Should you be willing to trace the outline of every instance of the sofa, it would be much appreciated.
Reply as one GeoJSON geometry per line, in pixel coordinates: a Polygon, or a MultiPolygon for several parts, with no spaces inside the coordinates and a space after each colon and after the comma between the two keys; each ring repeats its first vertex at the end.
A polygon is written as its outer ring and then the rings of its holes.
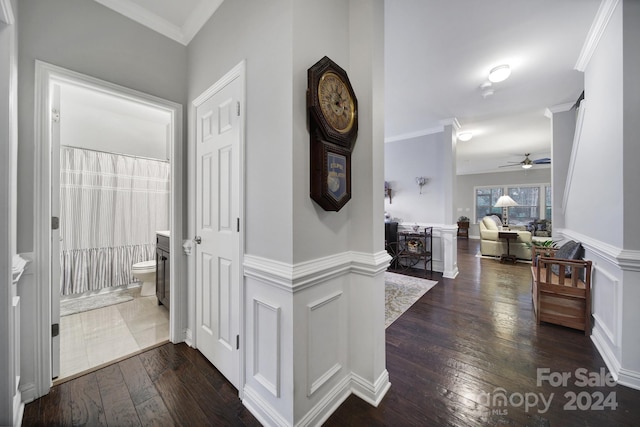
{"type": "Polygon", "coordinates": [[[550,220],[543,219],[539,219],[530,222],[527,226],[527,230],[531,232],[534,237],[552,237],[552,225],[550,220]]]}
{"type": "MultiPolygon", "coordinates": [[[[507,241],[498,237],[499,231],[503,231],[501,221],[497,216],[492,215],[486,216],[479,222],[479,231],[481,242],[480,248],[482,255],[499,257],[503,254],[507,253],[507,241]]],[[[510,230],[518,233],[518,236],[516,240],[509,243],[510,254],[515,256],[520,259],[531,260],[531,247],[532,237],[531,232],[523,230],[510,230]]]]}

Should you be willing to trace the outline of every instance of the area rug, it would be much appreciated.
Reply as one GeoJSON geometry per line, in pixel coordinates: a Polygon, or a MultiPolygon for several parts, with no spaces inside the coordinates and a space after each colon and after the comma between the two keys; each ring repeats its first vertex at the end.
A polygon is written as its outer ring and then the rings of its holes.
{"type": "Polygon", "coordinates": [[[139,292],[139,288],[121,291],[90,296],[84,296],[65,299],[60,302],[60,315],[61,317],[101,308],[130,301],[134,299],[133,295],[135,292],[139,292]]]}
{"type": "Polygon", "coordinates": [[[396,320],[417,301],[420,297],[438,283],[438,282],[389,272],[385,272],[385,328],[392,324],[396,320]]]}

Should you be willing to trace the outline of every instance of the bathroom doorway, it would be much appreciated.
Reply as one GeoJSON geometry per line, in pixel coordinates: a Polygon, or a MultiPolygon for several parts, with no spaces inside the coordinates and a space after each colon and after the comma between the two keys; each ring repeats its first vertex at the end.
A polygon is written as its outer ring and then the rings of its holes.
{"type": "MultiPolygon", "coordinates": [[[[41,153],[41,161],[50,167],[36,184],[36,191],[52,188],[40,205],[49,224],[45,239],[36,239],[36,253],[46,254],[46,237],[51,242],[48,256],[50,277],[43,270],[39,283],[48,284],[39,297],[41,303],[50,297],[49,316],[52,337],[41,337],[45,352],[42,359],[43,377],[62,379],[130,355],[159,342],[184,340],[176,331],[175,307],[159,306],[154,296],[140,297],[140,286],[132,272],[133,265],[143,261],[155,262],[155,231],[170,236],[173,229],[181,230],[182,215],[176,189],[181,187],[181,164],[173,159],[182,151],[181,127],[182,115],[180,105],[54,66],[37,62],[37,93],[44,94],[40,111],[41,136],[51,147],[49,160],[41,153]],[[61,296],[65,303],[93,299],[92,303],[77,312],[60,318],[61,296]],[[124,213],[102,229],[104,218],[124,213]],[[60,357],[64,352],[68,368],[61,372],[60,357]],[[60,343],[76,346],[74,350],[61,351],[60,343]],[[103,301],[115,297],[116,303],[103,301]],[[50,177],[50,187],[43,177],[50,177]],[[77,322],[68,322],[74,315],[77,322]],[[52,125],[45,130],[47,121],[52,125]]],[[[172,290],[181,270],[180,262],[169,260],[170,282],[172,290]]],[[[175,298],[179,310],[181,293],[170,292],[175,298]]]]}
{"type": "MultiPolygon", "coordinates": [[[[59,380],[80,373],[168,340],[169,336],[169,304],[159,306],[155,291],[156,253],[157,233],[169,237],[170,175],[169,134],[171,115],[165,110],[68,82],[55,82],[53,86],[53,107],[57,119],[52,122],[52,162],[59,165],[59,184],[52,187],[60,198],[51,197],[54,216],[59,212],[59,245],[60,255],[52,250],[52,261],[60,270],[60,363],[59,380]],[[145,283],[141,292],[141,278],[145,283]]],[[[52,286],[59,282],[54,272],[52,286]]]]}

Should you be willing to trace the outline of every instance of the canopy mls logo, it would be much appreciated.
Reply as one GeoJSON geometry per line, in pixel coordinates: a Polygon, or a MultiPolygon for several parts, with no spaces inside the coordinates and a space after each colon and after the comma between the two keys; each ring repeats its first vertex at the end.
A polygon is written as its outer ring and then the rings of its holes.
{"type": "Polygon", "coordinates": [[[498,387],[492,393],[484,392],[479,394],[478,399],[480,404],[490,409],[492,415],[507,415],[509,407],[517,408],[522,406],[528,414],[531,409],[537,409],[537,413],[543,414],[548,411],[555,394],[551,393],[548,398],[542,393],[529,392],[523,393],[516,392],[509,394],[504,388],[498,387]],[[542,404],[542,408],[538,407],[542,404]]]}
{"type": "MultiPolygon", "coordinates": [[[[491,392],[483,392],[479,394],[478,401],[493,415],[508,415],[509,408],[518,408],[523,407],[525,412],[535,411],[539,414],[547,413],[557,393],[527,392],[523,393],[517,392],[510,393],[502,387],[498,387],[491,392]]],[[[591,372],[584,368],[579,368],[572,372],[553,372],[548,368],[537,368],[536,387],[550,386],[555,388],[573,386],[582,388],[607,387],[614,387],[616,383],[611,374],[606,372],[605,368],[601,368],[598,372],[591,372]]],[[[573,411],[578,410],[584,411],[589,410],[600,411],[607,410],[616,410],[618,405],[615,391],[606,393],[599,390],[586,390],[577,392],[570,390],[562,394],[564,403],[563,410],[573,411]]]]}

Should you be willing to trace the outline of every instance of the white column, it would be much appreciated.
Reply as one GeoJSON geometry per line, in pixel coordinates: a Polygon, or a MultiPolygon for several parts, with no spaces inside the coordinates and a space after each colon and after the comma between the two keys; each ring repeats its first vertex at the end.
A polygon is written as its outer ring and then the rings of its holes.
{"type": "Polygon", "coordinates": [[[352,377],[352,391],[371,404],[376,406],[390,387],[385,358],[384,306],[384,274],[389,258],[384,248],[384,132],[384,4],[382,0],[350,0],[350,78],[358,97],[359,115],[359,134],[353,155],[352,180],[353,204],[350,208],[350,240],[357,259],[357,265],[351,277],[350,323],[349,346],[352,377]]]}
{"type": "Polygon", "coordinates": [[[443,136],[443,184],[444,200],[443,204],[444,214],[444,224],[441,231],[441,239],[443,262],[443,277],[450,278],[454,278],[458,275],[457,258],[457,229],[455,205],[455,197],[457,190],[457,174],[456,157],[457,133],[460,127],[457,119],[453,118],[440,122],[444,125],[443,136]]]}
{"type": "Polygon", "coordinates": [[[441,228],[441,244],[443,256],[443,277],[448,278],[454,278],[458,275],[457,256],[457,227],[455,224],[448,226],[446,225],[441,228]]]}
{"type": "Polygon", "coordinates": [[[457,189],[457,164],[456,160],[457,140],[457,133],[460,127],[456,118],[441,121],[444,127],[443,134],[443,172],[444,210],[444,224],[455,224],[457,219],[455,209],[455,197],[457,189]]]}

